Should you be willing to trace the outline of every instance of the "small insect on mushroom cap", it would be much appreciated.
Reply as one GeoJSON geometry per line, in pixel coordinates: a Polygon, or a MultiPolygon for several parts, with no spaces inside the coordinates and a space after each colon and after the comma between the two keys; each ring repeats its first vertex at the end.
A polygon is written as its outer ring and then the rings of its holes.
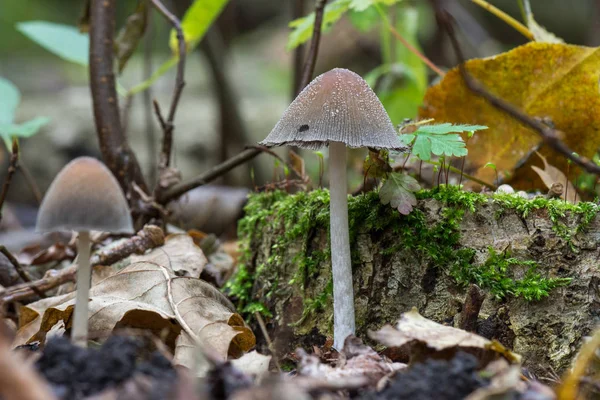
{"type": "Polygon", "coordinates": [[[370,147],[402,150],[406,147],[399,141],[396,131],[382,104],[370,87],[358,74],[346,69],[336,68],[316,77],[293,101],[274,128],[261,144],[268,146],[293,145],[299,147],[316,149],[325,146],[330,142],[343,142],[349,147],[355,148],[370,147]]]}
{"type": "Polygon", "coordinates": [[[130,212],[124,195],[117,181],[108,168],[98,160],[88,157],[79,157],[68,164],[59,172],[46,193],[38,213],[36,228],[37,232],[70,231],[89,231],[93,230],[116,233],[133,233],[133,227],[130,212]]]}

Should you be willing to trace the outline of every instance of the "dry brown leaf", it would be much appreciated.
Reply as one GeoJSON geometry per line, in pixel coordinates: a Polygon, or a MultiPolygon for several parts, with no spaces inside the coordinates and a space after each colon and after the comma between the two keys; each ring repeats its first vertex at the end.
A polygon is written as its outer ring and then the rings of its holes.
{"type": "MultiPolygon", "coordinates": [[[[130,327],[151,330],[175,351],[175,359],[184,361],[185,366],[192,367],[186,362],[193,360],[194,340],[199,339],[203,346],[211,349],[225,360],[229,354],[238,356],[255,345],[255,338],[251,330],[247,328],[229,300],[215,288],[200,279],[176,276],[176,272],[186,268],[185,262],[194,262],[197,268],[205,258],[190,238],[174,237],[165,245],[144,256],[136,257],[136,261],[117,273],[107,278],[91,288],[89,306],[90,310],[89,333],[91,339],[105,338],[116,328],[130,327]]],[[[33,340],[44,341],[46,334],[57,324],[62,322],[69,328],[75,300],[74,292],[65,295],[46,299],[22,307],[20,311],[21,323],[16,342],[20,344],[33,340]]]]}
{"type": "Polygon", "coordinates": [[[414,356],[427,356],[427,349],[434,353],[440,353],[446,351],[450,351],[449,357],[457,350],[465,351],[473,354],[484,360],[489,361],[502,356],[511,361],[520,361],[520,356],[508,351],[496,341],[492,341],[472,333],[456,328],[440,324],[423,317],[418,312],[414,307],[411,311],[403,314],[396,327],[386,325],[379,330],[369,332],[370,337],[389,347],[416,346],[420,349],[411,355],[411,363],[414,356]]]}
{"type": "Polygon", "coordinates": [[[538,152],[536,153],[541,159],[544,165],[544,170],[536,166],[530,166],[540,177],[548,189],[550,189],[554,183],[559,183],[566,186],[567,188],[560,197],[565,200],[565,191],[567,196],[567,201],[576,204],[580,201],[578,194],[573,184],[569,181],[564,173],[557,168],[549,164],[544,156],[538,152]]]}
{"type": "Polygon", "coordinates": [[[144,255],[131,257],[131,262],[145,261],[154,263],[168,267],[176,276],[189,276],[194,278],[198,278],[208,261],[201,249],[194,242],[193,238],[186,234],[173,234],[165,237],[165,245],[154,249],[149,253],[144,255]]]}
{"type": "Polygon", "coordinates": [[[245,354],[238,359],[232,361],[233,366],[247,375],[259,377],[269,372],[269,365],[272,357],[265,355],[261,354],[254,350],[254,351],[245,354]]]}
{"type": "MultiPolygon", "coordinates": [[[[565,134],[563,140],[572,151],[589,158],[595,153],[600,139],[600,97],[598,93],[598,82],[600,78],[600,49],[572,45],[532,42],[491,58],[468,60],[465,65],[470,74],[485,86],[491,93],[504,99],[532,116],[547,121],[565,134]]],[[[488,182],[493,182],[496,172],[483,166],[492,161],[500,174],[509,171],[514,178],[509,182],[517,189],[531,189],[528,179],[538,179],[529,168],[519,169],[517,175],[514,170],[518,163],[527,157],[532,150],[543,142],[538,134],[472,92],[466,87],[459,71],[456,67],[447,73],[440,83],[428,88],[419,117],[432,118],[440,122],[464,123],[486,125],[489,130],[474,135],[468,142],[467,172],[488,182]]],[[[566,169],[566,159],[545,146],[541,150],[551,164],[562,170],[566,169]]],[[[576,172],[571,168],[572,178],[576,172]]]]}

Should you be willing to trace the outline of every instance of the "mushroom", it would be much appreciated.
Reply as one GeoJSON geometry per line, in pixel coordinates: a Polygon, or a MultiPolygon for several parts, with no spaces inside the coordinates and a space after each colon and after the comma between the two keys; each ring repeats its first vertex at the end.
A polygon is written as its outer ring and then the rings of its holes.
{"type": "Polygon", "coordinates": [[[76,300],[71,337],[74,343],[85,347],[87,343],[88,325],[88,301],[91,279],[90,254],[90,230],[117,233],[133,233],[132,221],[126,199],[117,181],[106,166],[98,160],[88,157],[79,157],[70,162],[59,172],[46,193],[38,212],[36,232],[74,231],[78,232],[78,259],[76,300]]]}
{"type": "Polygon", "coordinates": [[[354,303],[348,222],[346,168],[346,147],[357,148],[367,147],[403,150],[405,146],[400,142],[388,115],[376,95],[360,76],[349,70],[336,68],[317,77],[302,91],[286,110],[279,121],[261,145],[270,146],[291,145],[303,148],[314,149],[329,145],[330,191],[330,226],[334,313],[334,347],[340,351],[347,336],[355,333],[354,303]]]}

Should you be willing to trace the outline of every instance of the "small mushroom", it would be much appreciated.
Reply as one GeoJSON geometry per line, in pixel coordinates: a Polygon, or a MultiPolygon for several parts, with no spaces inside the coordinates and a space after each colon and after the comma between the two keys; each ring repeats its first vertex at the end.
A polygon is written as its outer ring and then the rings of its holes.
{"type": "Polygon", "coordinates": [[[85,347],[87,343],[88,327],[88,301],[91,278],[90,255],[90,230],[117,233],[133,233],[132,222],[127,202],[116,179],[104,164],[97,160],[89,157],[79,157],[65,166],[53,181],[45,195],[38,214],[36,228],[37,232],[74,231],[78,232],[78,260],[76,300],[71,337],[74,343],[85,347]]]}
{"type": "Polygon", "coordinates": [[[330,225],[334,312],[334,347],[340,351],[346,337],[355,333],[354,303],[348,221],[346,169],[346,147],[357,148],[367,147],[403,150],[405,148],[400,141],[389,117],[376,95],[362,78],[352,71],[336,68],[317,77],[304,89],[290,105],[272,131],[261,144],[267,146],[289,145],[304,148],[314,149],[329,145],[330,191],[330,225]]]}

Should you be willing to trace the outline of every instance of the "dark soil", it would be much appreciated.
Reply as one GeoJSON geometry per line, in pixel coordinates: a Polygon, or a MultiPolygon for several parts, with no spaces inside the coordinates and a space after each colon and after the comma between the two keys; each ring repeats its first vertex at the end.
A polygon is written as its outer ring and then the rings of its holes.
{"type": "Polygon", "coordinates": [[[156,351],[145,355],[142,340],[123,336],[112,336],[99,348],[82,348],[74,345],[66,338],[60,337],[49,340],[35,366],[51,385],[57,397],[64,400],[81,399],[85,397],[119,385],[138,374],[148,377],[152,383],[151,399],[167,399],[177,380],[177,373],[169,361],[163,355],[156,351]]]}
{"type": "Polygon", "coordinates": [[[398,373],[393,379],[390,385],[380,393],[369,393],[360,399],[366,400],[429,400],[433,399],[440,400],[461,400],[477,389],[488,384],[488,380],[481,377],[477,371],[478,361],[474,356],[466,353],[460,352],[450,361],[430,359],[423,363],[419,363],[412,366],[404,372],[398,373]]]}

